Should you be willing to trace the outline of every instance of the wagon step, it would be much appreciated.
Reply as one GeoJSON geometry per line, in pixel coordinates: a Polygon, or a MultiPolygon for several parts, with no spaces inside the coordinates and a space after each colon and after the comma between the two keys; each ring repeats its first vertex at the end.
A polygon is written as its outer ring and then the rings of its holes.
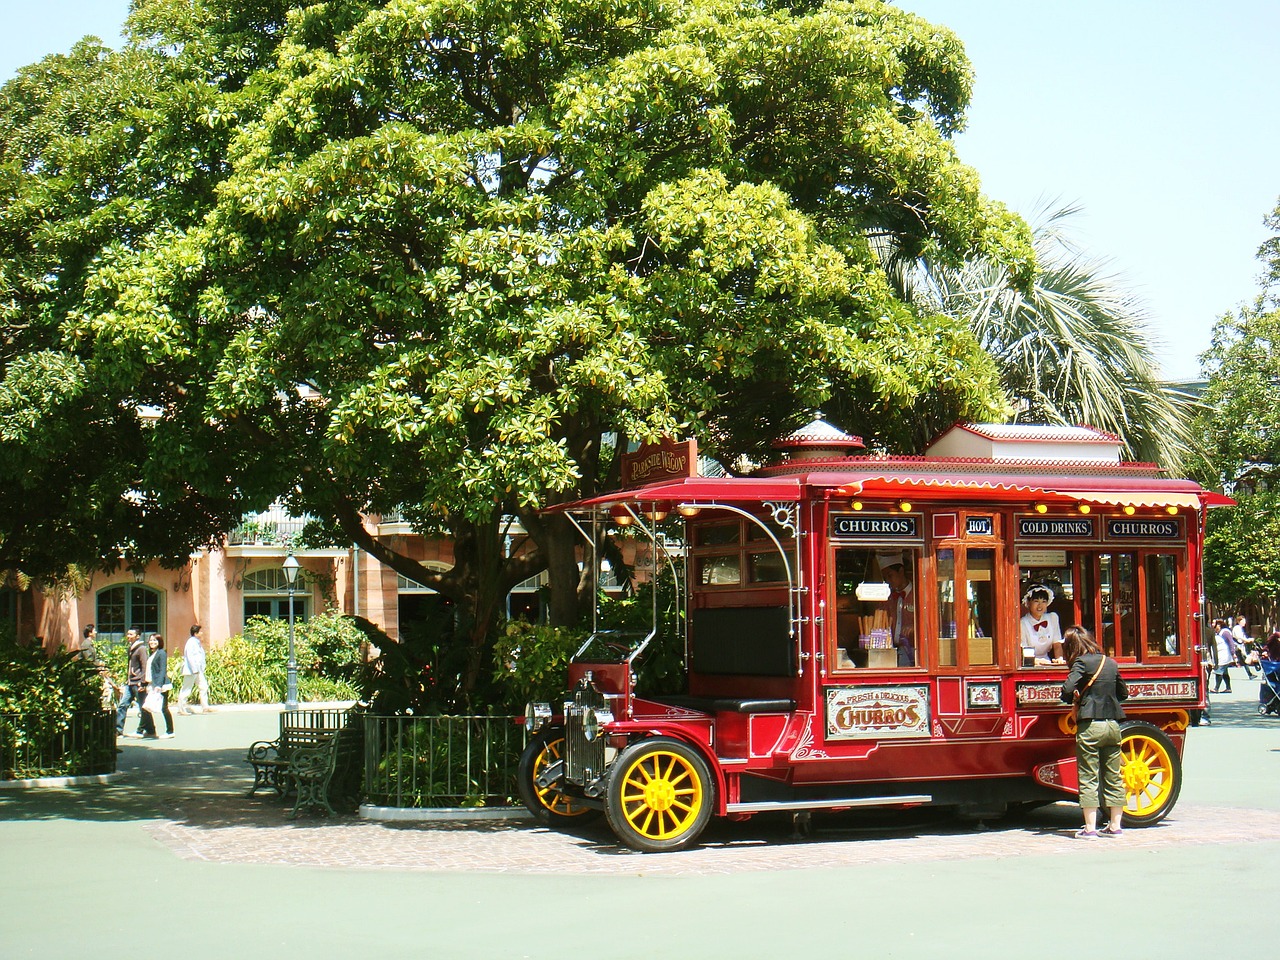
{"type": "Polygon", "coordinates": [[[842,809],[856,807],[894,806],[906,804],[926,804],[932,802],[932,795],[897,795],[897,796],[778,801],[767,801],[730,803],[726,805],[726,814],[827,809],[842,809]]]}

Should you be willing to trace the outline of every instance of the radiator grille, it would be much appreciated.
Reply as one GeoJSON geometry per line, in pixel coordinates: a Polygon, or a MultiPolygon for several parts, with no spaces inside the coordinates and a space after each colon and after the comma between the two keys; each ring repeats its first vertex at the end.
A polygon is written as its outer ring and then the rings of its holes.
{"type": "Polygon", "coordinates": [[[574,691],[572,700],[565,703],[565,777],[567,782],[580,786],[586,786],[600,777],[605,769],[605,738],[599,737],[593,742],[586,739],[583,719],[587,709],[604,709],[606,702],[605,697],[591,685],[590,680],[583,680],[574,691]]]}

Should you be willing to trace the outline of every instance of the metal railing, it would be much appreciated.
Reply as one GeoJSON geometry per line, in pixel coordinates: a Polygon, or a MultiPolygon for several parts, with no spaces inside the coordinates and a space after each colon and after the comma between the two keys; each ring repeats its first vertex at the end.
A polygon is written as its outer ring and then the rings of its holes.
{"type": "Polygon", "coordinates": [[[279,506],[275,506],[259,513],[246,515],[240,523],[227,534],[227,545],[261,544],[266,545],[279,545],[295,543],[299,540],[305,526],[312,519],[307,515],[298,516],[279,506]]]}
{"type": "Polygon", "coordinates": [[[116,770],[116,743],[115,714],[113,710],[75,713],[70,715],[28,714],[0,714],[0,779],[8,780],[107,774],[116,770]]]}
{"type": "Polygon", "coordinates": [[[364,745],[365,769],[364,794],[368,803],[378,806],[410,807],[508,806],[517,797],[516,772],[527,737],[519,718],[504,716],[470,716],[390,717],[366,716],[364,745]]]}

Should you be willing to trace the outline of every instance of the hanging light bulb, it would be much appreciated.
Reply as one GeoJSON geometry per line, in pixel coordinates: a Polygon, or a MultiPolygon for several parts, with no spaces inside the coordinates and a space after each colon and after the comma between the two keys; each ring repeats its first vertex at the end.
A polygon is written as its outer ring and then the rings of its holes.
{"type": "Polygon", "coordinates": [[[682,503],[677,506],[677,511],[682,517],[691,518],[696,516],[700,513],[702,508],[699,505],[691,503],[682,503]]]}
{"type": "Polygon", "coordinates": [[[912,504],[908,501],[904,500],[899,502],[898,507],[901,512],[909,512],[912,508],[912,504]]]}
{"type": "Polygon", "coordinates": [[[609,514],[616,526],[625,527],[632,525],[636,520],[625,505],[618,504],[610,508],[609,514]]]}
{"type": "Polygon", "coordinates": [[[1127,515],[1131,516],[1135,513],[1136,509],[1133,504],[1128,504],[1123,507],[1123,512],[1127,515]]]}
{"type": "Polygon", "coordinates": [[[1034,508],[1035,512],[1039,514],[1043,514],[1047,513],[1048,509],[1047,504],[1043,503],[1035,503],[1034,508]]]}
{"type": "Polygon", "coordinates": [[[852,509],[858,510],[862,509],[862,500],[855,500],[848,505],[854,508],[852,509]]]}
{"type": "Polygon", "coordinates": [[[1077,506],[1079,513],[1084,514],[1088,514],[1091,512],[1091,508],[1089,504],[1081,502],[1077,506]]]}

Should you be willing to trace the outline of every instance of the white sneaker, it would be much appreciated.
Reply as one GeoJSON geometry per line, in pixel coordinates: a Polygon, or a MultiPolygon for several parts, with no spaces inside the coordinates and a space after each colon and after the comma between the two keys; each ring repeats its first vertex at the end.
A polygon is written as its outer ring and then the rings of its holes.
{"type": "Polygon", "coordinates": [[[160,733],[157,738],[164,739],[169,739],[174,738],[175,734],[173,733],[160,733]]]}

